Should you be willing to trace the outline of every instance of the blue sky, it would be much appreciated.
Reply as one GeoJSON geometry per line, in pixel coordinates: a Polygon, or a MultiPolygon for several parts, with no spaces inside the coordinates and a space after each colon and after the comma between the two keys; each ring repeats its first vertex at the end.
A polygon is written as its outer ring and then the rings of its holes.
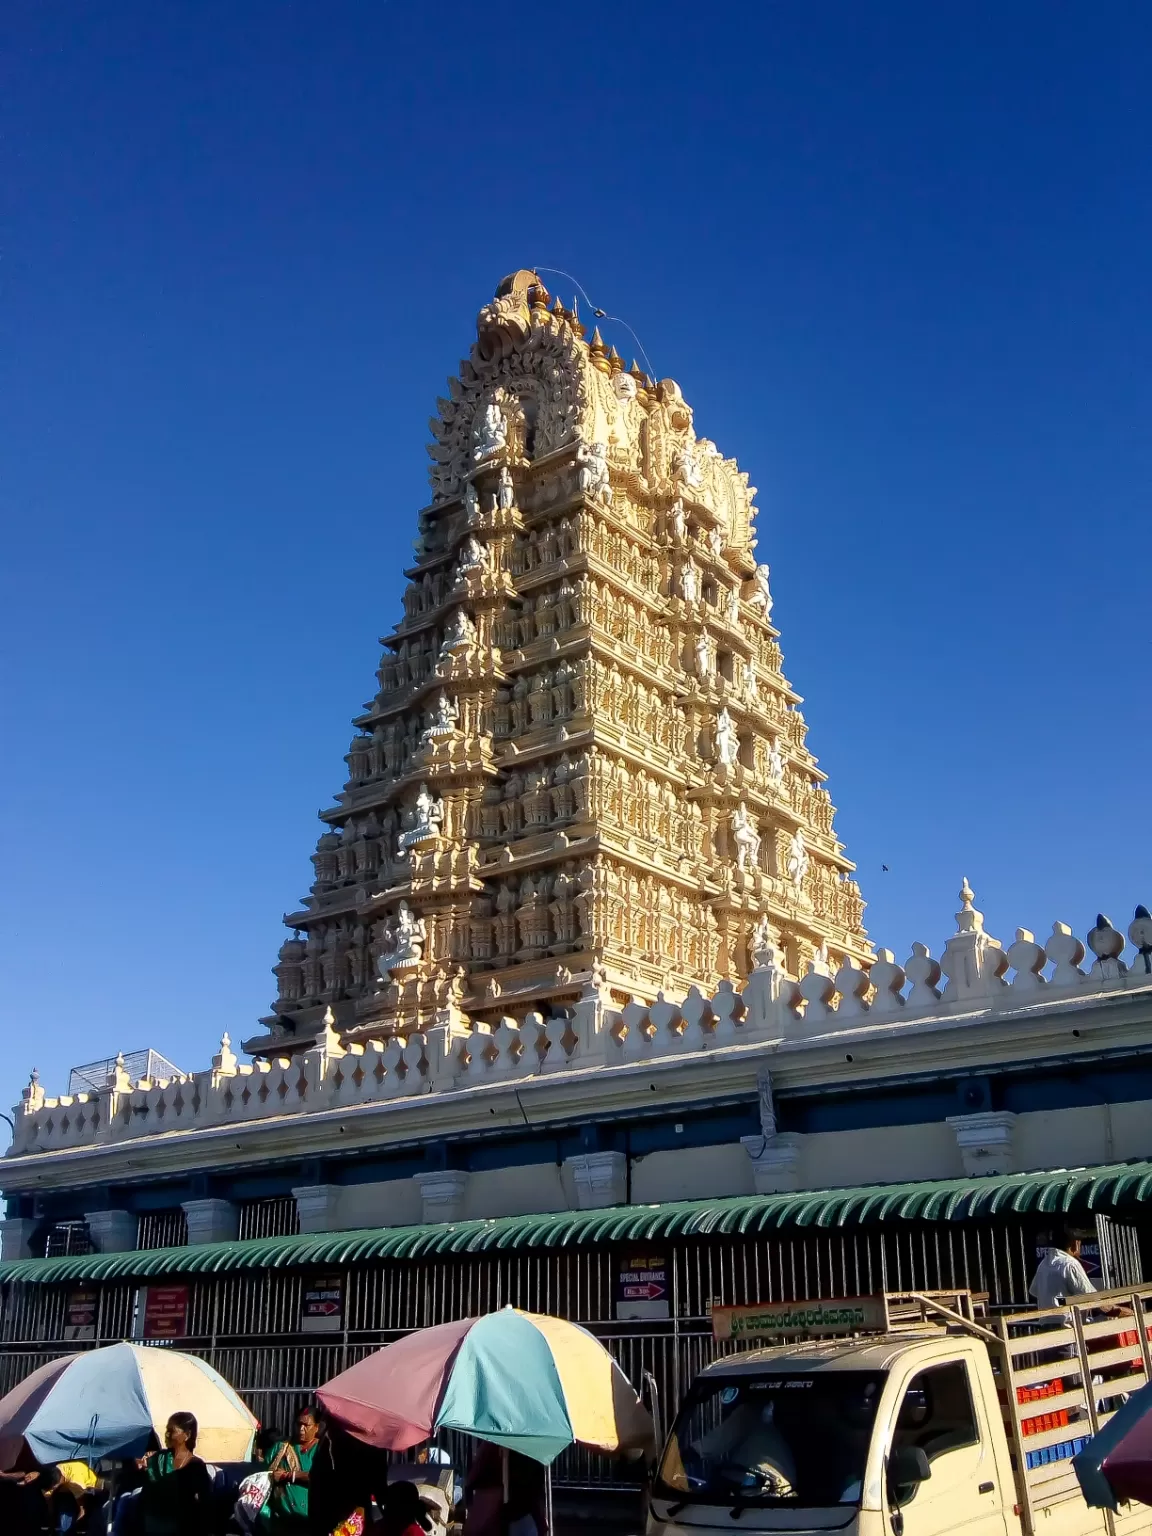
{"type": "Polygon", "coordinates": [[[1136,901],[1149,902],[1147,566],[1152,392],[1149,125],[1152,13],[1146,5],[825,0],[760,5],[586,2],[574,11],[463,4],[130,2],[64,7],[13,0],[6,11],[5,213],[0,283],[4,466],[0,479],[4,1018],[0,1102],[11,1105],[31,1065],[59,1089],[71,1063],[152,1043],[187,1068],[205,1064],[223,1028],[244,1037],[271,1000],[281,917],[307,891],[318,810],[340,787],[352,716],[373,691],[379,637],[397,619],[404,565],[425,491],[427,420],[497,280],[521,264],[563,267],[638,332],[658,374],[679,380],[702,431],[739,459],[759,487],[761,552],[771,561],[787,671],[801,692],[878,945],[943,944],[967,873],[996,935],[1065,919],[1083,935],[1099,908],[1126,925],[1136,901]]]}

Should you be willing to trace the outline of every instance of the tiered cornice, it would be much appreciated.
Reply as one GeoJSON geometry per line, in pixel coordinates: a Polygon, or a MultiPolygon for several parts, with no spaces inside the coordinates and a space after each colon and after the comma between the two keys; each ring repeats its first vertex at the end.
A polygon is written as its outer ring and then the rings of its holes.
{"type": "Polygon", "coordinates": [[[807,746],[800,698],[783,674],[767,566],[755,559],[754,490],[738,467],[694,431],[692,413],[674,381],[653,382],[585,331],[531,272],[517,272],[479,314],[477,341],[432,422],[432,503],[423,510],[400,623],[384,640],[378,692],[355,723],[347,785],[329,810],[313,862],[317,876],[275,967],[280,986],[266,1048],[310,1042],[329,1007],[344,1035],[379,1038],[442,1026],[462,1035],[503,1015],[511,1002],[561,1013],[591,984],[619,1003],[748,975],[752,933],[768,934],[795,978],[811,963],[870,962],[859,893],[835,833],[824,778],[807,746]]]}

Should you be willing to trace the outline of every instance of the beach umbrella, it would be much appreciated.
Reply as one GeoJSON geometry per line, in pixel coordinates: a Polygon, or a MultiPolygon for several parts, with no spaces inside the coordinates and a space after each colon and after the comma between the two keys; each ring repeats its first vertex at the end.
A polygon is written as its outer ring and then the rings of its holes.
{"type": "Polygon", "coordinates": [[[653,1422],[615,1360],[589,1332],[569,1321],[508,1308],[494,1313],[428,1328],[378,1350],[332,1379],[317,1394],[332,1417],[357,1437],[376,1447],[399,1450],[417,1445],[442,1429],[456,1429],[526,1455],[547,1466],[572,1442],[611,1454],[651,1448],[654,1440],[653,1422]]]}
{"type": "Polygon", "coordinates": [[[198,1422],[197,1454],[209,1461],[245,1461],[249,1456],[257,1421],[227,1382],[205,1360],[168,1349],[122,1343],[55,1359],[40,1367],[0,1400],[0,1469],[12,1468],[25,1445],[38,1461],[45,1463],[143,1455],[154,1431],[162,1439],[168,1416],[179,1410],[193,1413],[198,1422]]]}

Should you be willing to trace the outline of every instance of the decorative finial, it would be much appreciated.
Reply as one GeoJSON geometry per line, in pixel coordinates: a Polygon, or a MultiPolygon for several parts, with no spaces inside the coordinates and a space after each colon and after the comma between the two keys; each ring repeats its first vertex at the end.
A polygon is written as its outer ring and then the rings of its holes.
{"type": "Polygon", "coordinates": [[[1138,905],[1135,909],[1134,918],[1128,929],[1128,937],[1139,953],[1142,963],[1141,969],[1145,975],[1152,975],[1152,913],[1143,905],[1138,905]]]}
{"type": "Polygon", "coordinates": [[[38,1068],[34,1066],[31,1071],[30,1078],[30,1083],[34,1086],[38,1085],[40,1080],[39,1075],[38,1068]]]}
{"type": "Polygon", "coordinates": [[[984,933],[983,913],[974,907],[975,894],[967,879],[964,875],[959,895],[961,909],[956,915],[958,933],[984,933]]]}
{"type": "Polygon", "coordinates": [[[1124,947],[1124,937],[1113,925],[1108,917],[1102,913],[1098,913],[1095,926],[1090,930],[1087,937],[1089,946],[1099,960],[1110,960],[1118,958],[1124,947]]]}
{"type": "Polygon", "coordinates": [[[125,1060],[123,1052],[119,1051],[115,1059],[115,1065],[118,1071],[123,1071],[125,1064],[125,1060]]]}

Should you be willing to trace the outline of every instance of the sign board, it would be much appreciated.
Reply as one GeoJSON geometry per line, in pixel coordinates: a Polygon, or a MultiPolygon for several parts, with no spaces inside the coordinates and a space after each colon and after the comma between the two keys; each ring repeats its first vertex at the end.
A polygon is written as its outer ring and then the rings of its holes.
{"type": "Polygon", "coordinates": [[[671,1317],[671,1283],[666,1255],[639,1251],[626,1251],[620,1255],[616,1279],[615,1316],[619,1319],[661,1320],[671,1317]]]}
{"type": "Polygon", "coordinates": [[[187,1333],[189,1302],[189,1289],[186,1285],[176,1286],[156,1286],[143,1288],[141,1300],[142,1326],[140,1336],[146,1340],[168,1340],[185,1337],[187,1333]]]}
{"type": "Polygon", "coordinates": [[[302,1293],[301,1312],[301,1331],[314,1333],[323,1332],[340,1332],[343,1327],[343,1278],[339,1275],[319,1276],[306,1282],[302,1293]]]}
{"type": "Polygon", "coordinates": [[[741,1339],[770,1339],[799,1334],[814,1336],[844,1334],[860,1331],[884,1331],[888,1325],[888,1314],[884,1297],[872,1296],[815,1300],[736,1307],[712,1307],[713,1333],[716,1340],[741,1339]]]}
{"type": "Polygon", "coordinates": [[[68,1340],[95,1340],[98,1302],[98,1291],[92,1290],[76,1290],[69,1293],[67,1298],[64,1337],[68,1340]]]}

